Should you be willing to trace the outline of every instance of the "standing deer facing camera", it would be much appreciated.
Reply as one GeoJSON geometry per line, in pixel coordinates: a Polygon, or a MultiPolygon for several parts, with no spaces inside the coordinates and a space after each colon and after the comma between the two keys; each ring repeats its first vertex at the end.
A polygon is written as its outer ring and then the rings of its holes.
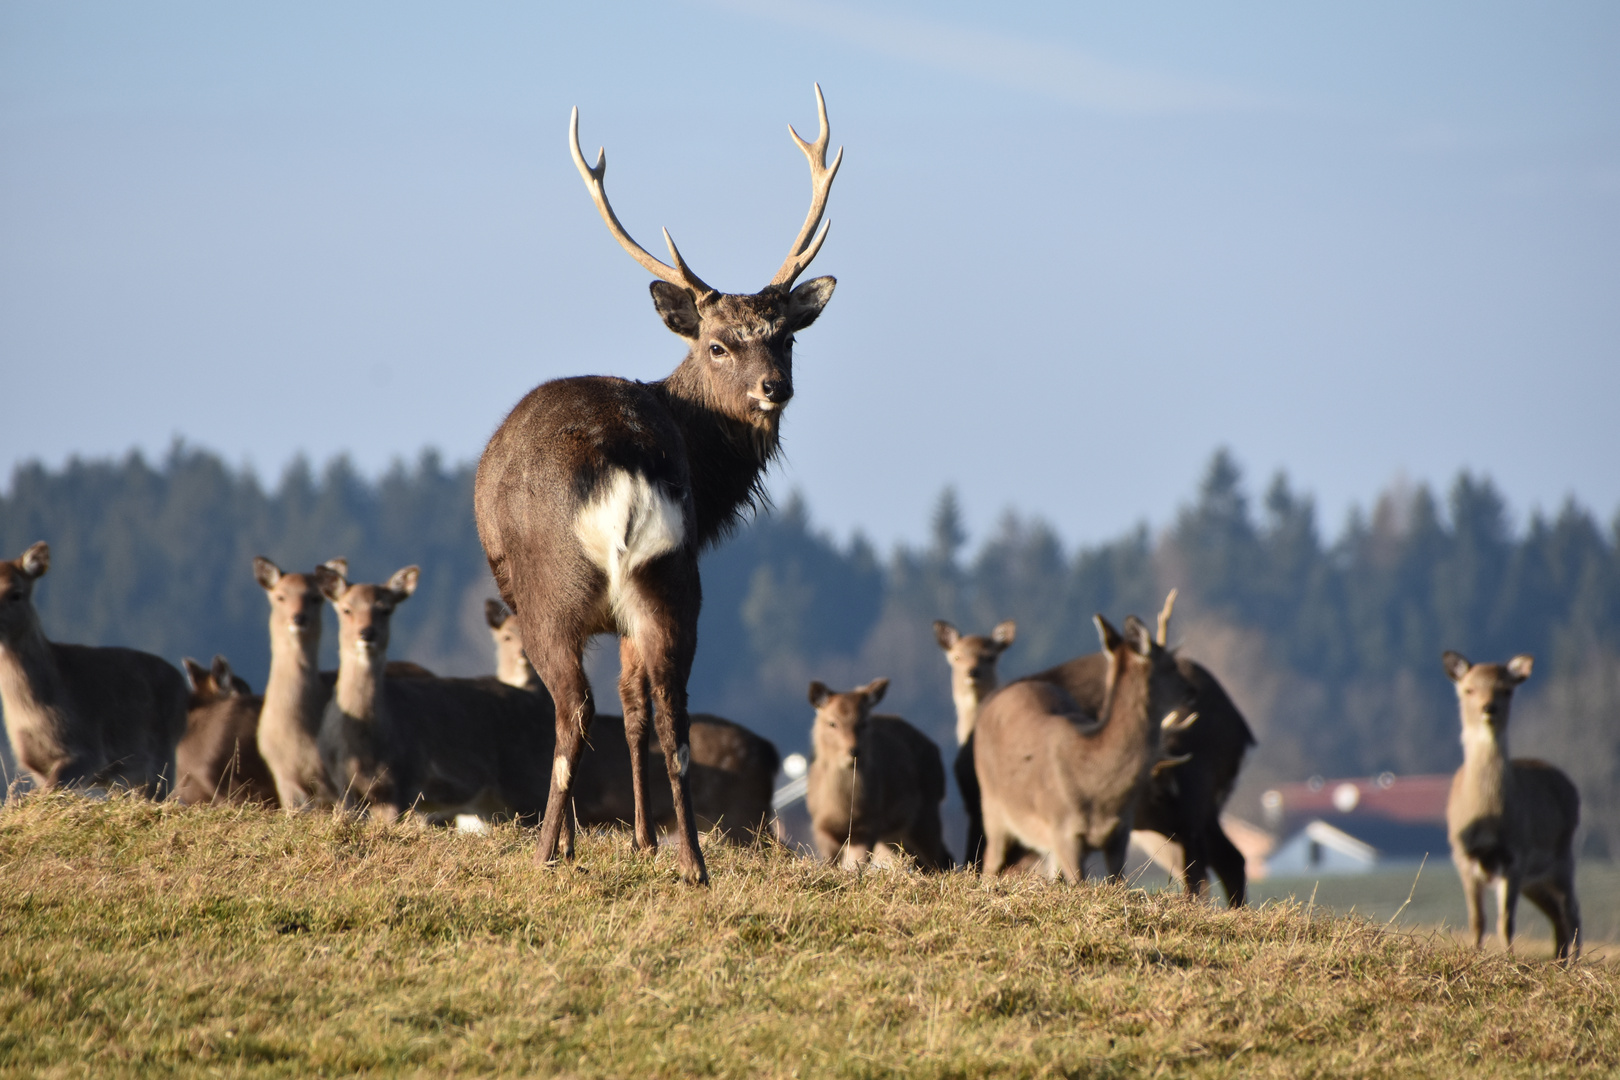
{"type": "Polygon", "coordinates": [[[620,684],[635,799],[635,848],[650,851],[656,844],[642,787],[644,736],[651,706],[674,797],[680,874],[690,882],[707,883],[687,782],[690,753],[686,687],[695,652],[701,593],[697,556],[762,498],[762,472],[777,454],[781,412],[791,398],[794,333],[814,323],[833,293],[835,280],[824,276],[793,286],[825,241],[827,227],[817,232],[842,151],[827,165],[828,128],[824,100],[816,87],[820,132],[814,143],[792,136],[810,163],[813,192],[810,211],[782,266],[765,289],[750,295],[720,293],[694,275],[665,231],[673,267],[648,254],[621,226],[605,195],[605,152],[589,167],[579,147],[577,108],[569,125],[572,156],[610,233],[656,280],[649,285],[655,308],[667,327],[687,342],[688,354],[671,375],[651,384],[604,376],[566,378],[543,384],[526,395],[495,432],[480,461],[475,484],[475,511],[480,538],[502,597],[517,615],[530,659],[556,703],[556,755],[538,854],[543,861],[555,859],[571,784],[595,709],[581,657],[590,635],[609,632],[620,637],[620,684]]]}
{"type": "Polygon", "coordinates": [[[1443,664],[1457,691],[1461,715],[1464,762],[1454,775],[1447,804],[1447,824],[1453,858],[1463,884],[1471,934],[1478,949],[1484,933],[1483,891],[1493,879],[1497,885],[1498,933],[1504,949],[1511,951],[1517,901],[1521,891],[1553,922],[1556,958],[1562,961],[1579,956],[1580,918],[1576,895],[1573,838],[1579,815],[1579,794],[1564,772],[1541,760],[1508,758],[1507,728],[1513,690],[1530,676],[1533,658],[1522,653],[1503,664],[1472,664],[1456,651],[1443,653],[1443,664]]]}

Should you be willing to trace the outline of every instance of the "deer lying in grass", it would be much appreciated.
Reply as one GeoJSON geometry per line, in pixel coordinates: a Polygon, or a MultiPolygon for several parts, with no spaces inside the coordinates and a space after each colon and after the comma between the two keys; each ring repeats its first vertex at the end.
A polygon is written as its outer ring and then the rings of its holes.
{"type": "Polygon", "coordinates": [[[650,273],[653,303],[665,325],[685,342],[689,352],[670,377],[649,384],[599,375],[555,380],[538,386],[516,406],[492,437],[478,465],[474,507],[480,538],[501,596],[521,620],[530,658],[557,704],[556,760],[538,856],[555,860],[573,778],[595,710],[581,657],[591,635],[619,635],[622,674],[619,688],[634,787],[635,847],[646,851],[656,847],[642,778],[646,727],[653,709],[676,817],[677,861],[683,879],[707,883],[688,782],[691,751],[686,686],[695,654],[701,594],[698,554],[726,533],[761,495],[762,473],[778,452],[779,419],[792,396],[793,335],[813,324],[831,298],[836,282],[827,276],[793,285],[821,248],[827,228],[816,233],[841,156],[827,166],[827,113],[818,87],[819,136],[813,144],[792,136],[811,164],[811,209],[781,268],[766,287],[752,295],[720,293],[696,277],[665,233],[674,266],[649,255],[621,226],[604,193],[605,154],[590,167],[578,145],[578,113],[572,117],[570,143],[576,166],[612,236],[650,273]]]}
{"type": "MultiPolygon", "coordinates": [[[[769,837],[773,816],[771,801],[780,760],[774,744],[740,725],[709,714],[693,713],[690,727],[691,769],[689,775],[693,805],[699,828],[736,843],[769,837]]],[[[598,713],[593,724],[593,742],[582,755],[575,782],[573,803],[582,826],[634,824],[629,751],[623,741],[623,720],[618,716],[598,713]]],[[[544,688],[524,654],[521,627],[503,603],[493,599],[486,602],[486,617],[496,648],[498,680],[544,694],[544,688]]],[[[674,824],[673,804],[661,784],[649,786],[648,812],[656,827],[666,830],[674,824]]]]}
{"type": "Polygon", "coordinates": [[[183,804],[244,803],[274,807],[279,805],[274,779],[257,748],[257,732],[263,697],[253,694],[246,681],[235,675],[224,656],[215,656],[209,668],[188,657],[182,662],[191,687],[186,730],[176,749],[178,777],[174,797],[183,804]]]}
{"type": "MultiPolygon", "coordinates": [[[[1183,857],[1177,871],[1189,896],[1205,894],[1210,869],[1220,878],[1231,907],[1242,906],[1246,897],[1246,870],[1243,856],[1220,826],[1220,813],[1229,797],[1248,747],[1255,742],[1251,730],[1216,678],[1199,663],[1179,655],[1176,660],[1179,675],[1192,687],[1191,709],[1197,723],[1170,716],[1162,729],[1162,760],[1137,803],[1134,828],[1162,834],[1181,845],[1183,857]]],[[[1012,643],[1012,623],[1002,623],[990,637],[958,634],[948,623],[936,622],[935,629],[953,672],[953,695],[957,700],[959,741],[964,730],[968,733],[957,756],[955,771],[968,819],[968,859],[981,865],[983,834],[977,776],[974,770],[972,728],[979,706],[997,686],[998,633],[1012,643]]],[[[1107,655],[1099,652],[1072,660],[1044,674],[1061,682],[1085,714],[1095,717],[1105,698],[1107,655]]],[[[1157,643],[1166,645],[1174,590],[1159,617],[1157,643]]]]}
{"type": "Polygon", "coordinates": [[[175,748],[186,727],[187,687],[179,671],[159,657],[132,649],[61,644],[48,641],[31,598],[37,582],[50,568],[50,549],[39,541],[14,560],[0,562],[0,701],[15,761],[27,770],[40,788],[120,786],[139,790],[154,798],[165,798],[176,774],[175,748]]]}
{"type": "MultiPolygon", "coordinates": [[[[336,803],[340,797],[329,785],[318,745],[320,727],[338,675],[318,668],[325,601],[317,585],[315,573],[287,573],[262,555],[253,560],[255,577],[270,603],[269,629],[271,664],[258,725],[257,742],[259,753],[272,773],[280,804],[289,812],[336,803]]],[[[389,661],[385,672],[391,677],[432,676],[424,667],[407,661],[389,661]]],[[[333,558],[322,565],[342,575],[347,573],[347,559],[333,558]]]]}
{"type": "Polygon", "coordinates": [[[347,806],[366,809],[370,815],[389,821],[408,811],[431,821],[447,821],[464,812],[485,817],[512,814],[529,825],[538,821],[548,792],[549,728],[554,718],[548,698],[494,680],[389,676],[385,669],[393,612],[415,592],[420,570],[412,565],[395,573],[386,584],[350,584],[338,569],[326,564],[315,571],[316,584],[338,614],[340,663],[335,690],[326,706],[317,742],[329,783],[347,806]]]}
{"type": "Polygon", "coordinates": [[[816,711],[812,732],[814,756],[809,769],[806,799],[818,851],[828,863],[836,863],[842,855],[846,865],[860,865],[879,844],[901,847],[924,870],[947,870],[955,863],[943,842],[939,806],[945,794],[945,777],[940,753],[933,741],[898,716],[872,715],[871,708],[883,698],[889,680],[881,678],[849,692],[832,692],[819,681],[809,684],[809,701],[816,711]]]}
{"type": "Polygon", "coordinates": [[[1511,951],[1518,897],[1521,892],[1548,916],[1553,925],[1556,957],[1561,961],[1578,958],[1580,950],[1580,914],[1576,895],[1573,838],[1579,819],[1579,793],[1565,773],[1544,761],[1523,758],[1508,760],[1507,728],[1513,692],[1532,673],[1532,656],[1520,654],[1505,664],[1472,664],[1458,652],[1446,651],[1442,662],[1459,695],[1464,762],[1454,775],[1447,804],[1448,831],[1454,861],[1462,881],[1470,928],[1477,949],[1484,935],[1483,891],[1493,879],[1497,886],[1498,933],[1504,949],[1511,951]]]}
{"type": "Polygon", "coordinates": [[[1095,714],[1088,714],[1075,699],[1060,669],[1018,680],[999,689],[980,708],[974,728],[974,755],[985,835],[984,878],[1001,873],[1013,842],[1052,859],[1070,882],[1083,880],[1083,860],[1092,850],[1104,853],[1110,878],[1117,879],[1123,868],[1138,800],[1161,759],[1161,718],[1186,708],[1192,694],[1170,654],[1134,616],[1127,620],[1123,638],[1100,614],[1095,618],[1106,662],[1104,700],[1095,714]]]}

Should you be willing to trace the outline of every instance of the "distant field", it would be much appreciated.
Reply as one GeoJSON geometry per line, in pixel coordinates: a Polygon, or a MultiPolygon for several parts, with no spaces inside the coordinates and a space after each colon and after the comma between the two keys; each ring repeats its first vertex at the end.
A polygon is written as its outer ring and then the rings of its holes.
{"type": "Polygon", "coordinates": [[[985,887],[970,876],[826,870],[782,851],[746,852],[708,846],[713,888],[679,886],[669,857],[636,858],[623,835],[585,835],[577,867],[537,867],[531,834],[504,827],[485,837],[353,821],[51,796],[20,799],[0,812],[0,1076],[184,1076],[433,1075],[970,1077],[1023,1076],[1587,1076],[1620,1070],[1620,965],[1597,961],[1572,968],[1462,949],[1445,937],[1388,932],[1364,920],[1283,900],[1229,913],[1160,890],[1052,885],[1031,875],[985,887]]]}

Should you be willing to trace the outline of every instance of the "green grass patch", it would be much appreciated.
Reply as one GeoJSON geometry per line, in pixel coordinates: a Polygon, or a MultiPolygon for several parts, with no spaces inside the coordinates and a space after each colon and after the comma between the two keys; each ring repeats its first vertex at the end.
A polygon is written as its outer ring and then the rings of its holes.
{"type": "Polygon", "coordinates": [[[1561,969],[1545,961],[1466,951],[1445,935],[1385,931],[1382,925],[1279,901],[1232,913],[1188,902],[1177,894],[1098,886],[1073,888],[1025,878],[985,887],[969,876],[826,870],[785,853],[708,847],[711,889],[680,886],[670,857],[637,858],[622,835],[585,835],[576,867],[537,867],[533,835],[505,827],[485,837],[343,819],[48,796],[23,799],[0,812],[0,1073],[29,1076],[166,1074],[283,1076],[486,1073],[587,1076],[1137,1076],[1163,1071],[1205,1076],[1584,1075],[1620,1068],[1620,971],[1605,961],[1561,969]]]}

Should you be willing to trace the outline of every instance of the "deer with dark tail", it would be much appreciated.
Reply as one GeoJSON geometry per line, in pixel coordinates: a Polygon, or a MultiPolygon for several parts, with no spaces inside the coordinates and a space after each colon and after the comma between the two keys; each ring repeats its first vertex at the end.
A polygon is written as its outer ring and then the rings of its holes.
{"type": "Polygon", "coordinates": [[[707,883],[688,784],[690,752],[686,686],[695,653],[701,594],[697,557],[763,498],[762,473],[777,454],[781,412],[793,395],[792,354],[795,333],[814,323],[835,290],[831,276],[794,284],[827,238],[821,219],[842,151],[827,165],[828,127],[824,100],[816,87],[820,132],[814,143],[791,134],[811,165],[811,210],[778,273],[756,294],[723,294],[697,278],[664,231],[673,266],[663,263],[638,245],[621,226],[604,192],[605,152],[590,167],[579,147],[577,108],[571,119],[569,148],[609,233],[656,279],[649,285],[656,313],[689,349],[679,366],[665,379],[647,384],[605,375],[547,381],[529,393],[500,425],[482,456],[476,477],[475,510],[480,537],[502,598],[517,615],[530,661],[556,703],[556,755],[539,847],[541,860],[556,859],[571,786],[595,708],[581,658],[590,636],[608,632],[620,637],[620,692],[635,795],[634,845],[649,852],[657,845],[643,787],[643,746],[649,715],[653,716],[674,797],[679,870],[686,881],[707,883]]]}

